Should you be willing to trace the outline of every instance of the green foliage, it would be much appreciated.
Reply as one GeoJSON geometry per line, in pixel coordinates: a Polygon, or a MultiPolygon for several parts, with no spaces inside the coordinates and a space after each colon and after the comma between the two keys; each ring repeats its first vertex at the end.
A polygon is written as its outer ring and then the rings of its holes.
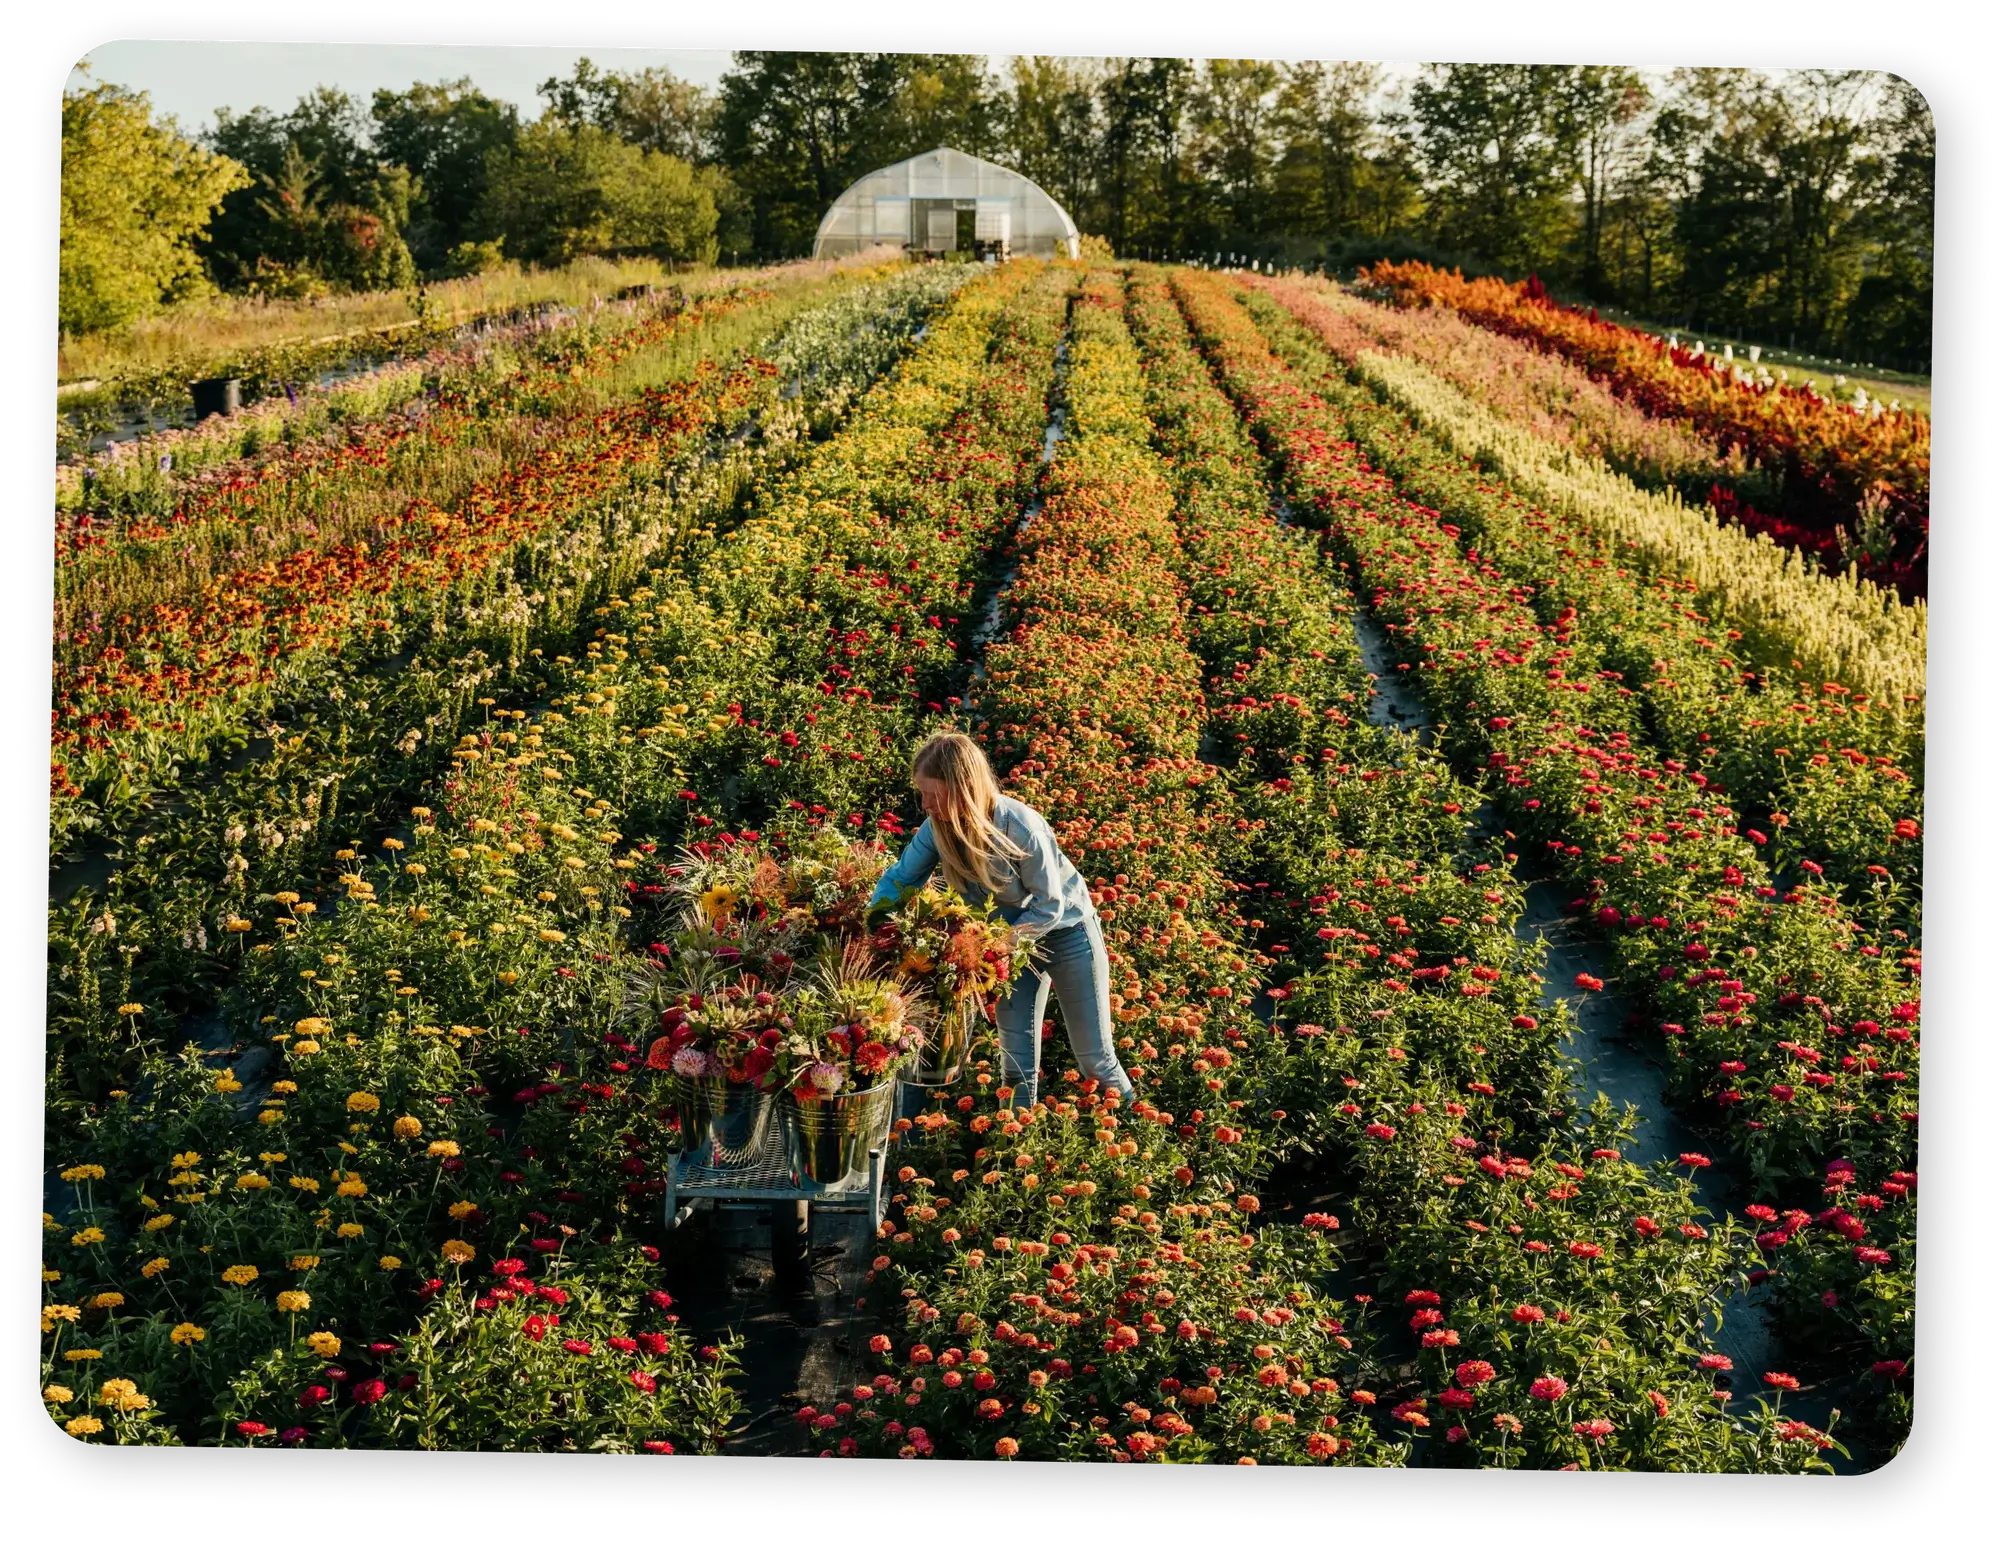
{"type": "Polygon", "coordinates": [[[63,106],[59,325],[66,331],[95,331],[119,325],[156,310],[162,302],[197,292],[205,283],[195,243],[224,197],[249,181],[243,167],[225,157],[209,153],[177,134],[170,122],[154,123],[147,96],[107,84],[65,94],[63,106]]]}
{"type": "Polygon", "coordinates": [[[550,115],[527,127],[511,147],[491,153],[488,164],[489,187],[483,218],[515,257],[538,263],[564,263],[582,255],[645,254],[668,261],[709,262],[716,256],[718,174],[655,150],[644,150],[591,123],[564,125],[550,115]]]}
{"type": "Polygon", "coordinates": [[[488,154],[511,144],[520,131],[518,110],[475,89],[469,79],[433,84],[413,84],[406,92],[376,91],[371,105],[375,147],[389,162],[408,168],[417,181],[408,236],[415,259],[427,272],[482,271],[454,261],[457,249],[479,233],[474,228],[479,205],[485,194],[488,154]]]}

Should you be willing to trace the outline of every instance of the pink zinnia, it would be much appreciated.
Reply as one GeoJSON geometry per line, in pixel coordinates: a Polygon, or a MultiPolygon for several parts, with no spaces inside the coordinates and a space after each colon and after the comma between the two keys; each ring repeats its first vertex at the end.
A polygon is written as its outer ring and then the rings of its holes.
{"type": "Polygon", "coordinates": [[[1545,1376],[1535,1379],[1530,1388],[1530,1395],[1537,1399],[1552,1403],[1560,1399],[1568,1393],[1569,1388],[1566,1381],[1557,1376],[1545,1376]]]}

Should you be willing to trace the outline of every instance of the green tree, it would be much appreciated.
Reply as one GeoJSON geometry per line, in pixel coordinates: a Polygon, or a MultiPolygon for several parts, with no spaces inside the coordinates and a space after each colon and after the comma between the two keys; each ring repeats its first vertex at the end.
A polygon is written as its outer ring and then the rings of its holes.
{"type": "Polygon", "coordinates": [[[1556,92],[1554,106],[1555,138],[1570,149],[1572,178],[1580,211],[1573,275],[1584,291],[1600,299],[1610,294],[1603,249],[1608,206],[1623,171],[1642,143],[1640,126],[1650,98],[1636,70],[1615,66],[1582,66],[1566,69],[1556,92]]]}
{"type": "Polygon", "coordinates": [[[368,120],[356,99],[337,89],[321,87],[305,95],[290,113],[280,115],[262,107],[240,115],[223,108],[207,138],[210,146],[246,166],[254,180],[227,196],[214,222],[209,249],[210,269],[224,286],[282,294],[331,289],[399,288],[414,280],[415,268],[404,234],[419,189],[408,167],[379,160],[369,140],[368,120]]]}
{"type": "Polygon", "coordinates": [[[1921,93],[1907,81],[1891,76],[1882,107],[1873,124],[1869,152],[1876,160],[1875,194],[1860,211],[1860,226],[1868,244],[1862,276],[1843,323],[1846,345],[1864,358],[1883,351],[1903,361],[1919,361],[1927,368],[1932,342],[1933,216],[1935,189],[1935,132],[1931,112],[1921,93]]]}
{"type": "Polygon", "coordinates": [[[591,122],[568,126],[551,114],[526,127],[512,145],[492,152],[482,224],[503,239],[510,254],[538,264],[559,265],[583,255],[650,255],[669,262],[711,262],[716,257],[716,175],[680,159],[633,145],[591,122]]]}
{"type": "Polygon", "coordinates": [[[995,153],[1001,161],[1031,178],[1081,222],[1095,197],[1101,127],[1095,90],[1102,70],[1098,61],[1050,56],[1015,55],[1010,61],[1006,87],[999,107],[1000,144],[995,153]]]}
{"type": "Polygon", "coordinates": [[[407,239],[419,266],[429,274],[442,270],[453,247],[476,236],[476,215],[486,192],[486,169],[491,151],[511,145],[521,130],[517,108],[480,92],[468,78],[434,84],[416,83],[400,93],[378,88],[371,102],[374,147],[385,160],[408,169],[416,187],[407,239]]]}
{"type": "Polygon", "coordinates": [[[569,77],[552,77],[537,88],[552,116],[567,126],[594,125],[644,149],[656,150],[700,166],[713,158],[713,140],[719,104],[714,92],[657,67],[632,72],[604,71],[587,58],[577,60],[569,77]]]}
{"type": "Polygon", "coordinates": [[[125,324],[203,286],[206,281],[197,244],[222,200],[250,179],[240,164],[207,151],[180,135],[170,121],[154,122],[148,96],[103,84],[64,93],[62,120],[62,175],[60,201],[59,324],[66,332],[94,331],[125,324]]]}
{"type": "Polygon", "coordinates": [[[1546,267],[1561,254],[1569,217],[1566,203],[1575,126],[1563,107],[1568,71],[1561,66],[1452,64],[1426,66],[1410,93],[1411,120],[1430,185],[1430,229],[1439,244],[1517,270],[1546,267]]]}
{"type": "Polygon", "coordinates": [[[1265,254],[1283,229],[1282,211],[1273,205],[1274,173],[1277,157],[1276,130],[1279,119],[1280,69],[1269,61],[1213,59],[1206,62],[1192,106],[1197,136],[1193,164],[1210,225],[1218,241],[1234,250],[1265,254]]]}
{"type": "Polygon", "coordinates": [[[718,131],[723,158],[750,195],[755,249],[766,254],[794,254],[808,249],[826,207],[856,176],[880,163],[871,160],[900,84],[887,55],[837,52],[739,51],[722,81],[718,131]]]}

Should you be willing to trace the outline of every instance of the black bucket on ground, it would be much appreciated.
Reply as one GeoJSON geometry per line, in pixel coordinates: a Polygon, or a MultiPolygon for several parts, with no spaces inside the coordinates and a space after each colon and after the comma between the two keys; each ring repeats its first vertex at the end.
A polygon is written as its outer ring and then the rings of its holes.
{"type": "Polygon", "coordinates": [[[219,377],[192,381],[190,389],[197,421],[216,415],[232,415],[241,409],[241,379],[236,377],[219,377]]]}

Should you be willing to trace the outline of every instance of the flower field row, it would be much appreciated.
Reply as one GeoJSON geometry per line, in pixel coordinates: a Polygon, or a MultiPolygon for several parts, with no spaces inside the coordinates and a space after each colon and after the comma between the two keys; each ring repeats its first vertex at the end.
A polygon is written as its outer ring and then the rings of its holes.
{"type": "Polygon", "coordinates": [[[1420,364],[1513,425],[1583,455],[1597,457],[1650,490],[1673,488],[1694,502],[1705,501],[1710,488],[1720,483],[1747,501],[1770,503],[1776,487],[1737,450],[1725,452],[1678,419],[1649,416],[1560,354],[1541,351],[1513,337],[1480,327],[1445,305],[1408,308],[1363,299],[1333,281],[1306,274],[1276,280],[1246,274],[1243,281],[1277,298],[1346,360],[1368,349],[1420,364]]]}
{"type": "Polygon", "coordinates": [[[976,580],[1034,465],[1065,277],[1022,266],[964,289],[896,379],[864,399],[851,426],[759,496],[759,512],[700,559],[624,594],[581,662],[560,666],[557,707],[464,738],[436,795],[375,861],[348,847],[335,894],[288,888],[254,899],[216,1006],[233,1043],[215,1063],[192,1048],[175,1057],[170,1022],[156,1022],[143,1064],[58,1137],[73,1204],[51,1230],[45,1272],[49,1402],[75,1433],[113,1437],[507,1448],[713,1449],[734,1409],[728,1348],[689,1342],[634,1235],[655,1213],[660,1125],[620,1011],[660,919],[651,874],[675,838],[750,808],[800,830],[831,812],[857,824],[899,795],[906,744],[956,670],[953,655],[976,580]],[[827,798],[819,813],[781,794],[792,785],[827,798]],[[829,632],[785,625],[802,611],[829,616],[829,632]],[[626,822],[658,830],[657,841],[622,835],[626,822]]]}
{"type": "MultiPolygon", "coordinates": [[[[689,470],[708,455],[711,436],[751,419],[794,414],[780,395],[789,367],[802,378],[828,346],[858,357],[871,351],[839,336],[802,338],[811,357],[742,358],[725,371],[694,360],[691,378],[560,423],[560,432],[520,443],[521,463],[463,489],[447,508],[411,495],[382,540],[301,550],[209,580],[203,604],[152,606],[152,622],[58,661],[55,786],[58,845],[81,829],[129,820],[158,787],[246,733],[246,717],[339,679],[342,654],[348,671],[392,656],[416,637],[441,635],[466,609],[517,610],[539,577],[531,554],[551,534],[573,540],[621,496],[689,470]]],[[[849,290],[878,321],[875,367],[951,286],[942,280],[903,279],[849,290]]],[[[643,355],[643,324],[616,333],[579,379],[612,371],[621,356],[643,355]]],[[[800,309],[797,295],[762,315],[767,329],[800,309]]],[[[813,393],[822,424],[845,385],[813,393]]],[[[343,474],[315,495],[358,497],[343,474]]],[[[665,347],[685,317],[659,323],[665,347]]],[[[726,328],[711,344],[727,348],[740,338],[726,328]]],[[[580,362],[551,377],[568,382],[580,362]]]]}
{"type": "Polygon", "coordinates": [[[1406,1330],[1384,1326],[1384,1359],[1416,1358],[1421,1384],[1400,1389],[1392,1417],[1428,1419],[1426,1460],[1766,1470],[1795,1466],[1820,1437],[1711,1386],[1713,1356],[1703,1360],[1704,1310],[1731,1287],[1734,1230],[1709,1231],[1686,1183],[1618,1158],[1629,1128],[1613,1113],[1578,1108],[1565,1083],[1561,1012],[1542,1008],[1537,953],[1513,939],[1524,896],[1501,853],[1465,839],[1449,768],[1438,758],[1356,721],[1350,712],[1361,667],[1343,603],[1335,596],[1331,638],[1295,619],[1327,606],[1329,570],[1300,558],[1311,547],[1271,524],[1253,446],[1192,354],[1184,325],[1158,281],[1138,284],[1136,307],[1157,389],[1156,421],[1181,467],[1200,467],[1185,503],[1191,598],[1224,623],[1212,632],[1210,695],[1218,717],[1247,729],[1232,776],[1241,815],[1229,865],[1281,984],[1269,993],[1294,1042],[1276,1086],[1299,1161],[1348,1189],[1349,1270],[1416,1310],[1406,1330]]]}
{"type": "Polygon", "coordinates": [[[1750,376],[1743,369],[1528,294],[1526,287],[1494,279],[1467,279],[1416,263],[1381,263],[1364,273],[1363,281],[1407,306],[1444,305],[1476,323],[1569,359],[1651,416],[1679,419],[1726,451],[1736,449],[1780,478],[1776,513],[1819,532],[1839,532],[1860,547],[1866,577],[1915,597],[1925,593],[1928,549],[1930,425],[1926,414],[1843,407],[1804,389],[1750,376]]]}
{"type": "MultiPolygon", "coordinates": [[[[1532,1464],[1796,1464],[1813,1443],[1749,1432],[1703,1412],[1709,1387],[1694,1354],[1672,1355],[1699,1311],[1644,1343],[1646,1306],[1625,1314],[1579,1270],[1623,1247],[1630,1201],[1689,1223],[1686,1193],[1600,1159],[1591,1203],[1536,1216],[1499,1192],[1499,1206],[1575,1239],[1565,1270],[1543,1266],[1550,1242],[1437,1216],[1387,1268],[1416,1268],[1452,1292],[1450,1328],[1437,1291],[1397,1286],[1412,1326],[1374,1325],[1368,1295],[1329,1300],[1331,1214],[1238,1230],[1263,1207],[1251,1184],[1315,1114],[1307,1089],[1328,1055],[1361,1072],[1364,1055],[1335,1049],[1364,1035],[1310,1025],[1289,1040],[1251,1009],[1276,958],[1235,939],[1255,935],[1228,895],[1273,886],[1232,881],[1223,869],[1256,863],[1237,795],[1263,782],[1253,757],[1242,788],[1197,755],[1211,705],[1242,708],[1245,682],[1353,687],[1351,649],[1330,628],[1309,546],[1278,531],[1245,445],[1210,440],[1229,415],[1188,362],[1164,293],[1137,294],[1133,305],[1169,383],[1148,398],[1108,281],[1092,278],[1076,310],[1068,394],[1073,432],[1049,473],[1046,508],[1025,533],[1008,640],[994,649],[982,702],[996,749],[1017,760],[1008,784],[1051,814],[1093,884],[1112,950],[1116,1009],[1141,1096],[1129,1110],[1072,1072],[1027,1118],[996,1116],[982,1094],[936,1110],[905,1145],[903,1210],[876,1269],[901,1288],[904,1343],[881,1336],[885,1373],[832,1411],[803,1410],[831,1449],[1055,1458],[1526,1462],[1532,1464]],[[1490,1232],[1512,1267],[1465,1255],[1439,1267],[1438,1242],[1490,1232]],[[1172,470],[1144,450],[1148,406],[1173,455],[1172,470]],[[1611,1362],[1595,1345],[1616,1331],[1626,1352],[1611,1362]]],[[[1289,767],[1326,720],[1282,692],[1234,716],[1289,767]]],[[[1700,1230],[1650,1257],[1696,1299],[1714,1291],[1727,1248],[1700,1230]]],[[[1326,1112],[1307,1143],[1339,1144],[1349,1123],[1358,1163],[1400,1133],[1349,1108],[1326,1112]]],[[[1480,1174],[1470,1210],[1495,1204],[1468,1140],[1449,1145],[1415,1165],[1444,1171],[1443,1196],[1480,1174]]],[[[1410,1187],[1411,1169],[1378,1162],[1368,1207],[1410,1187]]],[[[1370,1058],[1393,1071],[1409,1052],[1368,1032],[1370,1058]]],[[[1526,1038],[1492,1000],[1485,1036],[1526,1038]]],[[[1340,851],[1390,883],[1381,851],[1340,851]]],[[[1404,982],[1389,965],[1375,998],[1394,1003],[1404,982]]],[[[1359,796],[1388,771],[1350,767],[1359,796]]],[[[1365,1245],[1398,1251],[1386,1224],[1365,1245]]]]}
{"type": "Polygon", "coordinates": [[[108,1031],[103,1005],[147,996],[174,1012],[202,1015],[231,968],[233,930],[255,894],[311,886],[333,867],[335,851],[403,826],[428,780],[449,767],[461,728],[547,690],[588,636],[587,616],[616,617],[649,570],[705,561],[717,531],[760,474],[775,475],[799,455],[803,433],[831,416],[883,368],[949,287],[891,284],[854,289],[798,316],[769,347],[778,383],[751,439],[695,445],[660,483],[611,500],[588,520],[523,543],[511,592],[450,610],[441,636],[421,642],[407,667],[391,673],[349,655],[333,661],[334,682],[269,739],[270,754],[184,791],[180,804],[93,893],[62,897],[51,914],[50,1048],[65,1070],[51,1085],[52,1108],[71,1095],[96,1100],[140,1048],[135,1035],[108,1031]]]}
{"type": "Polygon", "coordinates": [[[1523,585],[1542,621],[1560,622],[1600,647],[1607,682],[1642,705],[1642,720],[1657,746],[1729,787],[1761,828],[1755,836],[1789,872],[1804,872],[1808,861],[1829,871],[1855,901],[1884,906],[1913,926],[1921,897],[1922,710],[1917,699],[1888,711],[1839,682],[1800,672],[1798,659],[1773,662],[1744,654],[1732,613],[1682,570],[1629,571],[1629,552],[1597,539],[1590,522],[1551,512],[1493,482],[1481,465],[1462,459],[1396,391],[1383,387],[1374,356],[1348,371],[1278,307],[1254,295],[1247,301],[1265,333],[1319,394],[1341,405],[1356,442],[1421,502],[1448,516],[1463,542],[1523,585]]]}
{"type": "Polygon", "coordinates": [[[1780,897],[1708,775],[1649,749],[1635,703],[1599,674],[1597,651],[1567,612],[1545,623],[1489,555],[1460,549],[1459,530],[1428,504],[1406,500],[1346,436],[1347,408],[1302,389],[1222,287],[1186,276],[1176,283],[1204,342],[1286,477],[1296,507],[1327,528],[1329,541],[1396,640],[1412,682],[1446,726],[1451,755],[1467,774],[1482,772],[1521,843],[1582,892],[1576,907],[1592,917],[1623,965],[1619,982],[1663,1033],[1678,1094],[1717,1126],[1762,1191],[1785,1203],[1825,1187],[1835,1206],[1763,1235],[1781,1276],[1777,1298],[1795,1343],[1840,1344],[1839,1374],[1865,1355],[1907,1363],[1914,1145],[1915,959],[1891,932],[1853,920],[1826,886],[1811,880],[1780,897]],[[1839,1237],[1850,1261],[1839,1287],[1814,1302],[1812,1320],[1800,1320],[1801,1293],[1783,1284],[1787,1268],[1824,1266],[1822,1236],[1839,1237]]]}
{"type": "MultiPolygon", "coordinates": [[[[988,1058],[896,1129],[889,1208],[865,1296],[882,1315],[879,1374],[798,1419],[826,1455],[1822,1471],[1832,1437],[1784,1408],[1788,1374],[1732,1385],[1709,1326],[1746,1268],[1767,1269],[1801,1373],[1905,1342],[1914,1184],[1914,962],[1814,873],[1782,897],[1738,828],[1741,703],[1697,640],[1714,630],[1669,576],[1624,573],[1603,602],[1529,548],[1597,549],[1450,453],[1357,383],[1269,300],[1212,277],[1025,263],[829,288],[789,308],[744,394],[516,541],[505,582],[437,606],[406,670],[374,671],[347,649],[269,757],[198,786],[106,889],[52,916],[51,1197],[44,1253],[44,1400],[75,1436],[126,1441],[713,1452],[744,1413],[733,1345],[696,1341],[659,1285],[662,1162],[682,1136],[661,1002],[713,982],[725,1017],[805,963],[786,927],[847,928],[909,806],[909,751],[939,719],[969,712],[1012,791],[1046,813],[1102,915],[1130,1103],[1079,1077],[1047,1025],[1041,1102],[1013,1108],[988,1058]],[[1623,985],[1669,1049],[1683,1097],[1707,1109],[1778,1206],[1824,1186],[1831,1209],[1711,1218],[1684,1174],[1627,1158],[1632,1116],[1577,1105],[1539,944],[1518,939],[1526,865],[1560,873],[1618,954],[1623,985]],[[1435,749],[1374,727],[1354,616],[1378,614],[1445,730],[1435,749]],[[1695,707],[1658,685],[1619,686],[1659,614],[1671,671],[1707,666],[1695,707]],[[1015,566],[982,658],[975,624],[1004,558],[1015,566]],[[1519,850],[1466,826],[1490,792],[1519,850]],[[1044,464],[1053,391],[1067,432],[1044,464]]],[[[1894,767],[1897,719],[1857,712],[1871,776],[1894,767]]],[[[1764,761],[1836,720],[1832,697],[1761,740],[1764,761]]],[[[1891,1372],[1870,1415],[1893,1426],[1907,1382],[1891,1372]]]]}

